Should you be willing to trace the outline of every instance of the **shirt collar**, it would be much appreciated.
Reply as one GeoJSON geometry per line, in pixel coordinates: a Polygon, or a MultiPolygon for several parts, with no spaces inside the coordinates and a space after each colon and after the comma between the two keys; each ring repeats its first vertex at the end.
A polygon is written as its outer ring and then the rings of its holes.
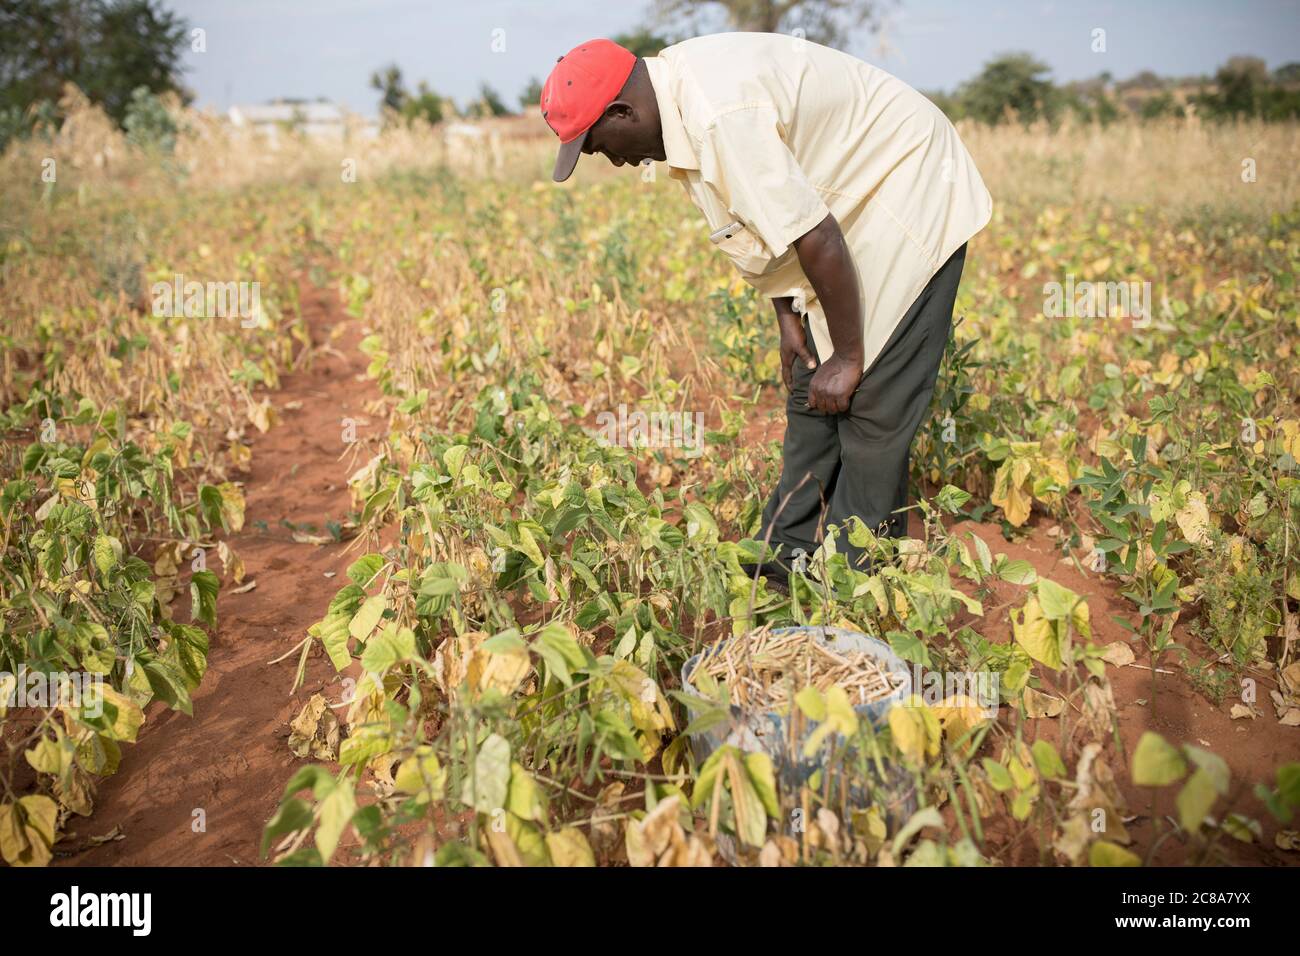
{"type": "Polygon", "coordinates": [[[667,164],[672,168],[699,170],[700,164],[685,128],[676,102],[671,95],[669,65],[661,57],[647,57],[644,61],[656,96],[667,164]]]}

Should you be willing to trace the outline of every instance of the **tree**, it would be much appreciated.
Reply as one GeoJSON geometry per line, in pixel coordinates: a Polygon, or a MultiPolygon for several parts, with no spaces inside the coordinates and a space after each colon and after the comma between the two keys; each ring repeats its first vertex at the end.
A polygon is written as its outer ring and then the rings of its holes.
{"type": "Polygon", "coordinates": [[[723,12],[732,30],[777,33],[802,29],[806,38],[814,42],[841,47],[855,28],[865,27],[873,31],[879,27],[879,12],[882,5],[878,0],[656,0],[656,19],[660,22],[689,28],[698,15],[723,12]]]}
{"type": "Polygon", "coordinates": [[[0,110],[15,109],[26,112],[41,101],[57,102],[66,83],[73,83],[120,124],[125,120],[135,90],[142,87],[154,95],[175,92],[187,101],[188,95],[181,85],[181,57],[187,29],[186,21],[162,7],[161,0],[8,0],[0,9],[0,110]]]}
{"type": "Polygon", "coordinates": [[[1103,72],[1093,79],[1070,82],[1060,92],[1060,101],[1085,123],[1097,122],[1104,126],[1117,119],[1120,114],[1119,107],[1111,97],[1109,92],[1113,78],[1109,72],[1103,72]]]}
{"type": "Polygon", "coordinates": [[[425,81],[419,81],[415,95],[407,89],[400,67],[395,64],[391,64],[373,73],[370,82],[371,87],[381,93],[380,107],[385,117],[399,116],[408,122],[420,120],[435,124],[441,121],[449,103],[431,89],[425,81]]]}
{"type": "Polygon", "coordinates": [[[480,93],[478,99],[468,106],[467,114],[476,117],[494,117],[511,115],[511,112],[499,95],[491,86],[485,82],[480,85],[480,93]]]}
{"type": "Polygon", "coordinates": [[[400,112],[408,96],[404,83],[401,70],[396,64],[391,64],[379,71],[372,73],[370,81],[370,86],[381,93],[381,110],[386,108],[396,112],[400,112]]]}
{"type": "Polygon", "coordinates": [[[990,124],[996,124],[1011,115],[1026,124],[1040,118],[1054,119],[1060,109],[1061,95],[1047,75],[1050,68],[1027,53],[1004,54],[988,63],[980,74],[962,87],[958,95],[967,114],[990,124]]]}
{"type": "Polygon", "coordinates": [[[1276,121],[1292,118],[1300,114],[1300,91],[1279,83],[1275,84],[1262,59],[1246,56],[1234,56],[1218,69],[1214,78],[1215,90],[1198,93],[1194,100],[1207,116],[1222,119],[1235,118],[1244,116],[1276,121]]]}
{"type": "Polygon", "coordinates": [[[1118,88],[1125,91],[1130,89],[1143,90],[1159,90],[1166,84],[1157,74],[1150,70],[1143,70],[1128,80],[1118,84],[1118,88]]]}
{"type": "Polygon", "coordinates": [[[1182,119],[1185,115],[1185,111],[1168,91],[1163,91],[1141,101],[1138,107],[1138,115],[1145,120],[1153,120],[1172,117],[1182,119]]]}
{"type": "Polygon", "coordinates": [[[1269,85],[1270,77],[1264,61],[1256,57],[1233,56],[1217,71],[1215,79],[1218,90],[1217,98],[1221,111],[1231,115],[1253,115],[1258,112],[1260,95],[1269,85]]]}
{"type": "Polygon", "coordinates": [[[634,32],[615,35],[611,39],[639,57],[650,57],[658,55],[665,47],[670,45],[670,41],[659,35],[652,32],[645,28],[641,28],[634,32]]]}
{"type": "Polygon", "coordinates": [[[419,81],[415,95],[405,95],[399,112],[408,122],[421,120],[433,125],[441,121],[447,112],[454,112],[454,107],[446,100],[434,92],[425,81],[419,81]]]}
{"type": "Polygon", "coordinates": [[[543,85],[541,81],[536,77],[532,77],[519,96],[518,100],[521,108],[526,109],[539,104],[543,85]]]}

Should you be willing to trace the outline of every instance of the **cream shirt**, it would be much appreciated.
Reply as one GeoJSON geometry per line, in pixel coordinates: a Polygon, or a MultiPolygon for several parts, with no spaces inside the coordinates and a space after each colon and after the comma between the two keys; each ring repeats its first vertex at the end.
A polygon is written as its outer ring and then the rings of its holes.
{"type": "Polygon", "coordinates": [[[937,107],[898,79],[851,56],[798,38],[775,34],[733,33],[699,37],[668,47],[646,63],[659,106],[667,164],[707,220],[710,238],[735,264],[747,282],[768,298],[794,297],[797,311],[807,312],[817,354],[824,361],[834,352],[825,317],[791,245],[832,212],[842,228],[856,265],[863,309],[864,370],[871,365],[914,300],[948,257],[990,221],[992,200],[957,131],[937,107]]]}

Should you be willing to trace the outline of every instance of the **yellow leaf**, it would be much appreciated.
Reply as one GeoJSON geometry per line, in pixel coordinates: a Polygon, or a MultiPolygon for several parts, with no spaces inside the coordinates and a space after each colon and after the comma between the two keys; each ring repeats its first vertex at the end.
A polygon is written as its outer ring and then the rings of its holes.
{"type": "Polygon", "coordinates": [[[1046,618],[1036,597],[1029,596],[1025,608],[1012,614],[1012,625],[1015,641],[1035,660],[1055,670],[1059,670],[1062,665],[1060,642],[1057,632],[1051,621],[1046,618]]]}
{"type": "Polygon", "coordinates": [[[988,719],[985,715],[984,708],[977,700],[965,695],[956,695],[945,699],[932,709],[949,743],[955,743],[963,738],[973,729],[985,723],[988,719]]]}
{"type": "Polygon", "coordinates": [[[990,499],[991,503],[1002,508],[1009,523],[1016,527],[1023,525],[1028,519],[1032,505],[1032,497],[1023,489],[1023,482],[1027,476],[1029,465],[1027,461],[1008,458],[999,469],[995,477],[994,489],[990,499]]]}
{"type": "Polygon", "coordinates": [[[1136,867],[1141,866],[1141,860],[1136,854],[1116,844],[1103,840],[1098,840],[1092,844],[1089,856],[1090,865],[1094,867],[1136,867]]]}
{"type": "Polygon", "coordinates": [[[570,827],[545,835],[545,843],[553,864],[560,867],[594,867],[596,863],[593,851],[584,834],[576,828],[570,827]]]}
{"type": "Polygon", "coordinates": [[[1176,512],[1175,519],[1186,540],[1193,545],[1203,545],[1209,543],[1211,526],[1209,512],[1204,493],[1194,492],[1189,495],[1185,506],[1176,512]]]}
{"type": "Polygon", "coordinates": [[[1116,667],[1123,667],[1135,660],[1135,656],[1131,648],[1126,642],[1117,640],[1107,645],[1102,654],[1102,659],[1116,667]]]}
{"type": "Polygon", "coordinates": [[[1055,718],[1064,710],[1064,702],[1058,697],[1041,693],[1027,686],[1023,692],[1023,701],[1025,705],[1027,716],[1031,718],[1055,718]]]}
{"type": "Polygon", "coordinates": [[[387,608],[387,597],[381,594],[368,597],[349,623],[349,633],[353,639],[364,640],[369,636],[387,608]]]}
{"type": "Polygon", "coordinates": [[[46,866],[52,858],[52,848],[55,838],[58,814],[58,808],[54,801],[43,795],[29,795],[12,804],[0,805],[0,856],[12,866],[46,866]]]}
{"type": "Polygon", "coordinates": [[[888,722],[895,744],[908,760],[915,764],[921,763],[926,755],[935,756],[938,752],[941,733],[938,718],[924,703],[920,697],[914,694],[905,701],[893,706],[888,713],[888,722]]]}
{"type": "Polygon", "coordinates": [[[217,487],[221,500],[221,514],[232,532],[238,532],[243,529],[246,503],[243,492],[238,485],[231,482],[225,482],[217,487]]]}

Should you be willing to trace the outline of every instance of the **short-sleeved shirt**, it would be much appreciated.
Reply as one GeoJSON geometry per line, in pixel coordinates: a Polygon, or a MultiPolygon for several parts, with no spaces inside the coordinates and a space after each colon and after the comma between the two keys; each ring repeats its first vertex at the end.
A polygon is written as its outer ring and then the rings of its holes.
{"type": "Polygon", "coordinates": [[[707,220],[710,239],[732,260],[746,281],[768,298],[794,297],[796,310],[807,314],[817,353],[823,361],[834,352],[825,317],[791,244],[833,213],[845,236],[857,269],[863,312],[864,370],[871,365],[914,300],[943,263],[991,219],[991,197],[951,122],[929,100],[890,74],[846,54],[794,37],[774,34],[732,33],[699,37],[668,47],[646,62],[659,107],[667,164],[707,220]]]}

